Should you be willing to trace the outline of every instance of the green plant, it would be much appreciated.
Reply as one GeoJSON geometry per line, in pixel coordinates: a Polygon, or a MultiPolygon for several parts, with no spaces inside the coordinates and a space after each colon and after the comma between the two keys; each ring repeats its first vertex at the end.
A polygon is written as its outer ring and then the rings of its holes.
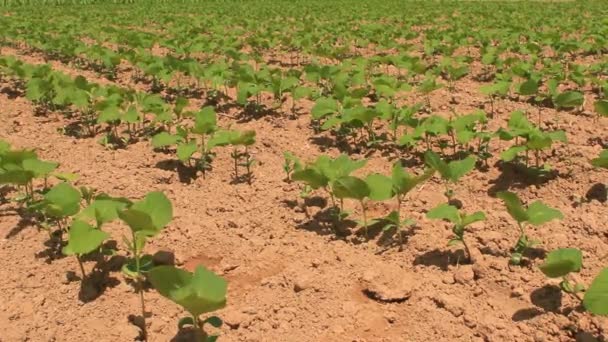
{"type": "Polygon", "coordinates": [[[526,225],[530,224],[534,226],[538,226],[555,219],[563,219],[563,214],[558,210],[550,207],[540,201],[534,201],[526,208],[515,193],[505,191],[497,193],[497,197],[502,199],[510,216],[516,221],[519,231],[519,237],[514,247],[511,256],[510,262],[515,265],[521,264],[525,251],[539,244],[539,241],[530,239],[525,230],[526,225]]]}
{"type": "Polygon", "coordinates": [[[86,279],[86,274],[81,257],[98,249],[106,238],[110,235],[82,221],[76,220],[72,222],[69,232],[68,244],[62,249],[63,254],[68,255],[74,255],[79,263],[80,270],[82,274],[82,280],[86,279]]]}
{"type": "Polygon", "coordinates": [[[226,306],[226,300],[227,282],[222,278],[218,276],[204,267],[199,265],[193,273],[170,266],[158,266],[150,270],[147,275],[152,285],[160,294],[181,306],[192,316],[179,319],[178,327],[181,328],[186,324],[190,324],[194,326],[197,340],[208,342],[212,342],[216,340],[218,336],[208,336],[202,332],[203,324],[208,323],[219,329],[222,324],[222,320],[215,316],[208,317],[202,323],[198,320],[200,315],[218,310],[226,306]]]}
{"type": "Polygon", "coordinates": [[[469,156],[464,159],[448,162],[445,161],[436,153],[430,150],[425,153],[425,161],[428,166],[438,171],[445,184],[445,195],[450,202],[454,197],[454,192],[450,185],[450,184],[454,184],[463,176],[475,168],[476,158],[473,156],[469,156]]]}
{"type": "Polygon", "coordinates": [[[594,279],[589,287],[585,290],[584,284],[578,283],[573,284],[570,278],[570,274],[579,272],[583,266],[582,252],[575,248],[561,248],[553,251],[548,254],[544,263],[539,266],[540,270],[548,277],[553,278],[562,278],[560,285],[563,291],[574,296],[581,301],[584,308],[593,314],[605,316],[608,315],[608,268],[604,268],[600,272],[594,279]],[[580,293],[584,291],[584,295],[581,297],[580,293]]]}
{"type": "Polygon", "coordinates": [[[459,212],[457,207],[447,204],[441,204],[427,212],[426,217],[432,219],[437,219],[446,220],[452,223],[453,225],[452,231],[454,236],[449,240],[448,245],[451,246],[459,244],[463,244],[465,251],[465,255],[468,261],[472,260],[470,250],[464,238],[464,234],[468,225],[476,222],[485,220],[486,216],[483,212],[479,211],[469,214],[459,212]]]}
{"type": "MultiPolygon", "coordinates": [[[[515,160],[519,157],[520,153],[525,152],[524,160],[527,168],[529,164],[529,152],[531,151],[534,155],[535,166],[537,170],[541,169],[541,152],[546,149],[551,148],[554,142],[567,142],[567,138],[564,131],[560,130],[546,132],[535,126],[528,120],[522,111],[514,111],[511,114],[508,124],[508,130],[501,128],[496,133],[501,140],[509,141],[514,139],[516,144],[499,154],[502,160],[508,162],[515,160]]],[[[542,169],[546,170],[550,169],[549,165],[544,165],[542,169]]]]}
{"type": "Polygon", "coordinates": [[[410,219],[401,219],[401,210],[407,194],[417,186],[432,177],[435,171],[434,169],[429,169],[420,175],[416,176],[409,173],[398,163],[394,164],[390,178],[381,174],[372,174],[367,176],[365,180],[370,190],[369,198],[376,201],[383,201],[394,197],[397,202],[397,209],[394,210],[383,219],[388,223],[383,230],[395,229],[399,239],[399,247],[401,251],[403,247],[403,235],[402,228],[416,223],[410,219]]]}
{"type": "Polygon", "coordinates": [[[132,255],[131,259],[123,265],[122,271],[126,276],[131,278],[135,281],[136,289],[139,294],[143,324],[142,328],[144,339],[147,335],[146,324],[146,314],[144,296],[144,275],[152,268],[152,257],[143,253],[144,248],[147,240],[156,235],[171,221],[173,214],[172,204],[162,192],[150,192],[141,200],[133,203],[118,213],[119,218],[128,225],[131,231],[131,238],[123,237],[128,250],[132,255]]]}

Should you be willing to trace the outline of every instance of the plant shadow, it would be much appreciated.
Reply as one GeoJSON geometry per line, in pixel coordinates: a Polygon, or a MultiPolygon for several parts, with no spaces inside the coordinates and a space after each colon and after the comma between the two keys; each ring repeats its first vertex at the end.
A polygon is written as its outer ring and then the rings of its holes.
{"type": "Polygon", "coordinates": [[[468,264],[469,262],[466,257],[464,251],[461,249],[455,251],[449,250],[442,250],[436,249],[431,251],[430,251],[416,257],[413,262],[413,265],[432,266],[437,267],[443,271],[447,271],[449,268],[449,266],[455,266],[461,264],[468,264]]]}
{"type": "Polygon", "coordinates": [[[530,301],[536,307],[521,309],[515,312],[512,317],[512,321],[519,322],[529,320],[548,312],[559,313],[562,305],[562,299],[563,293],[559,286],[553,285],[547,285],[534,290],[530,295],[530,301]]]}
{"type": "Polygon", "coordinates": [[[601,203],[605,203],[608,199],[608,191],[605,184],[601,183],[597,183],[593,185],[592,185],[585,195],[585,199],[588,201],[596,200],[601,203]]]}
{"type": "Polygon", "coordinates": [[[55,260],[61,259],[67,257],[62,253],[62,249],[66,244],[62,237],[63,233],[59,230],[55,230],[57,231],[52,232],[48,240],[44,242],[45,249],[36,253],[35,257],[39,259],[44,259],[44,263],[51,264],[55,260]]]}
{"type": "Polygon", "coordinates": [[[558,176],[558,172],[554,170],[550,171],[542,171],[532,168],[527,168],[523,165],[518,163],[512,163],[498,162],[496,165],[501,172],[499,176],[494,180],[490,181],[491,186],[487,191],[490,196],[495,197],[497,192],[513,189],[523,189],[533,185],[539,186],[548,182],[554,179],[558,176]]]}
{"type": "Polygon", "coordinates": [[[167,171],[172,171],[177,173],[178,178],[181,183],[190,184],[197,178],[197,171],[196,167],[192,166],[187,166],[177,160],[171,159],[161,161],[157,162],[155,166],[160,169],[167,171]]]}
{"type": "Polygon", "coordinates": [[[352,234],[350,229],[357,226],[356,222],[348,219],[343,219],[336,223],[335,215],[333,212],[336,208],[329,207],[318,211],[307,220],[296,226],[298,229],[302,229],[314,232],[321,236],[334,235],[338,240],[352,234]]]}

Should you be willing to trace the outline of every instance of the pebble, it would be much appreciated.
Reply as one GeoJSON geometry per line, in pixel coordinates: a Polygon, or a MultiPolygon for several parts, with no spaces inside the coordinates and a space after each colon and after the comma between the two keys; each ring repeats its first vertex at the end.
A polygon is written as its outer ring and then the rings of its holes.
{"type": "Polygon", "coordinates": [[[457,268],[457,269],[454,274],[454,279],[456,283],[463,285],[472,285],[475,283],[474,278],[475,276],[472,265],[462,265],[457,268]]]}

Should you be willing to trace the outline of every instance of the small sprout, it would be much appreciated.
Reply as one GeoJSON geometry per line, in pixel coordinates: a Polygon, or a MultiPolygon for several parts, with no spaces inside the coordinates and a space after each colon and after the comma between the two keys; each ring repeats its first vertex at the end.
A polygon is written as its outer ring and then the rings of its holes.
{"type": "Polygon", "coordinates": [[[204,320],[201,325],[199,321],[199,315],[218,310],[224,308],[226,304],[227,281],[199,264],[193,273],[170,266],[158,266],[149,271],[148,278],[156,290],[163,296],[183,307],[192,316],[180,319],[178,325],[180,329],[187,324],[192,324],[195,329],[196,337],[207,336],[202,330],[204,324],[208,323],[219,329],[223,322],[217,316],[212,316],[204,320]]]}
{"type": "Polygon", "coordinates": [[[99,249],[104,240],[108,238],[109,234],[102,231],[82,221],[74,220],[68,232],[69,236],[67,245],[62,250],[63,254],[68,255],[75,255],[76,258],[79,264],[82,275],[82,280],[86,279],[86,273],[81,258],[82,256],[99,249]]]}
{"type": "Polygon", "coordinates": [[[521,264],[525,251],[530,248],[536,246],[539,242],[535,240],[530,240],[525,231],[526,224],[537,226],[555,219],[562,219],[563,215],[559,210],[549,207],[540,201],[536,201],[532,203],[526,208],[516,194],[507,191],[497,193],[497,197],[503,200],[508,212],[512,218],[516,220],[520,233],[520,235],[516,243],[510,260],[511,264],[517,265],[521,264]]]}
{"type": "Polygon", "coordinates": [[[466,257],[469,262],[471,259],[471,255],[470,250],[464,238],[464,234],[468,225],[473,223],[485,220],[486,216],[483,212],[479,211],[472,214],[460,213],[456,207],[448,204],[442,204],[429,211],[426,215],[427,218],[434,219],[440,219],[449,221],[454,225],[452,230],[454,235],[448,243],[449,247],[458,244],[463,244],[466,253],[466,257]]]}
{"type": "Polygon", "coordinates": [[[438,171],[445,184],[446,190],[445,194],[449,203],[454,197],[454,191],[450,188],[450,184],[455,184],[463,176],[475,168],[476,158],[473,156],[469,156],[465,159],[448,162],[442,160],[440,156],[434,152],[429,150],[425,154],[425,161],[428,166],[438,171]]]}
{"type": "Polygon", "coordinates": [[[144,285],[144,274],[152,267],[151,256],[146,255],[142,255],[147,239],[156,235],[170,222],[173,216],[173,211],[171,203],[165,195],[161,192],[151,192],[145,196],[143,200],[133,203],[125,209],[117,213],[119,218],[131,228],[131,239],[126,238],[124,239],[128,249],[134,256],[123,267],[123,273],[127,276],[134,279],[139,293],[143,323],[142,330],[145,339],[147,335],[145,318],[144,285]]]}

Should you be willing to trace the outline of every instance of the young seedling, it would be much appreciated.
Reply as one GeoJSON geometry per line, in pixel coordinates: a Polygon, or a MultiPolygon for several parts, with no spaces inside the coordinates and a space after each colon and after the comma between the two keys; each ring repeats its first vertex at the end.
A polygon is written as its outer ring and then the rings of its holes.
{"type": "Polygon", "coordinates": [[[577,299],[581,299],[579,293],[584,290],[584,284],[573,284],[569,277],[570,273],[579,272],[582,267],[582,255],[581,251],[575,248],[561,248],[548,253],[545,262],[539,266],[540,270],[549,278],[562,278],[560,285],[561,289],[566,293],[574,295],[577,299]]]}
{"type": "Polygon", "coordinates": [[[485,220],[486,218],[485,214],[480,211],[470,214],[462,213],[454,206],[447,204],[441,204],[430,211],[426,214],[426,218],[446,220],[450,222],[454,225],[452,229],[454,237],[449,240],[448,245],[453,246],[461,243],[464,247],[467,261],[471,262],[471,255],[470,250],[464,238],[464,234],[468,225],[473,223],[485,220]]]}
{"type": "Polygon", "coordinates": [[[118,213],[119,218],[128,225],[131,231],[131,238],[123,238],[128,249],[131,253],[132,257],[122,268],[123,273],[134,280],[136,285],[136,289],[139,293],[143,326],[141,327],[144,338],[147,337],[144,295],[144,274],[150,270],[152,263],[152,257],[149,255],[142,255],[147,239],[156,235],[171,221],[173,214],[172,204],[162,192],[151,192],[141,200],[132,204],[118,213]]]}
{"type": "Polygon", "coordinates": [[[86,279],[86,274],[82,260],[82,256],[99,249],[104,240],[108,238],[109,234],[97,229],[85,222],[78,220],[72,221],[72,223],[68,233],[69,234],[68,243],[62,250],[64,255],[74,255],[78,261],[83,281],[86,279]]]}
{"type": "Polygon", "coordinates": [[[337,179],[332,182],[331,187],[335,196],[342,201],[347,198],[354,199],[358,201],[362,209],[363,219],[363,227],[367,238],[368,236],[368,223],[365,200],[370,194],[370,189],[367,183],[363,180],[357,177],[351,176],[345,176],[337,179]]]}
{"type": "Polygon", "coordinates": [[[294,171],[299,170],[303,167],[302,166],[300,160],[294,155],[291,152],[285,151],[283,155],[284,155],[284,159],[283,170],[285,171],[286,177],[287,182],[291,182],[291,177],[294,171]]]}
{"type": "Polygon", "coordinates": [[[209,148],[217,146],[224,146],[229,145],[233,146],[233,151],[231,152],[231,156],[234,162],[235,180],[239,181],[239,171],[238,173],[239,166],[246,168],[246,174],[247,182],[251,185],[253,176],[251,170],[251,168],[255,162],[250,153],[249,146],[255,144],[256,132],[252,130],[243,131],[229,130],[219,131],[209,140],[209,148]],[[244,151],[239,151],[238,146],[244,146],[244,151]]]}
{"type": "Polygon", "coordinates": [[[296,181],[301,181],[305,183],[307,187],[314,190],[320,188],[325,189],[330,196],[332,207],[332,214],[335,226],[347,215],[343,208],[343,201],[340,201],[340,206],[337,205],[335,192],[333,188],[336,180],[340,178],[349,176],[354,171],[361,168],[366,164],[366,160],[353,161],[347,155],[343,154],[334,159],[324,155],[319,156],[315,162],[295,170],[292,175],[292,179],[296,181]]]}
{"type": "Polygon", "coordinates": [[[598,157],[591,160],[591,164],[594,166],[608,169],[608,149],[606,149],[602,151],[598,157]]]}
{"type": "Polygon", "coordinates": [[[511,256],[510,263],[516,265],[520,265],[526,250],[539,244],[539,241],[530,239],[526,233],[525,228],[527,224],[538,226],[555,219],[562,219],[563,215],[559,210],[549,207],[540,201],[536,201],[532,203],[526,208],[516,194],[505,191],[497,193],[497,197],[503,200],[508,212],[512,218],[516,220],[520,235],[515,245],[511,256]]]}
{"type": "Polygon", "coordinates": [[[179,319],[178,326],[181,329],[186,324],[194,326],[195,332],[196,341],[214,342],[218,336],[208,336],[202,329],[206,322],[217,328],[223,324],[220,318],[216,316],[211,316],[201,322],[198,320],[200,315],[218,310],[224,308],[226,304],[227,281],[200,265],[198,265],[193,273],[170,266],[159,266],[154,268],[148,272],[148,278],[155,289],[163,296],[183,307],[191,316],[179,319]]]}
{"type": "Polygon", "coordinates": [[[365,181],[370,189],[369,199],[376,201],[383,201],[394,197],[397,202],[397,209],[393,211],[383,219],[388,223],[384,228],[385,230],[394,229],[399,239],[399,250],[403,250],[403,234],[402,229],[415,223],[412,219],[401,219],[401,209],[407,194],[417,186],[434,175],[435,169],[427,169],[423,174],[417,176],[409,174],[398,162],[393,166],[391,178],[380,174],[372,174],[366,177],[365,181]]]}
{"type": "Polygon", "coordinates": [[[508,123],[508,130],[502,129],[497,130],[497,135],[503,140],[509,141],[515,139],[515,145],[502,152],[500,156],[503,161],[509,162],[517,159],[520,153],[525,152],[525,165],[528,169],[529,163],[529,152],[533,151],[535,162],[535,171],[541,171],[550,169],[549,165],[544,165],[541,170],[541,151],[550,148],[554,142],[567,142],[567,138],[564,131],[560,130],[546,132],[533,125],[526,117],[522,111],[513,111],[508,123]],[[520,138],[525,141],[520,142],[520,138]]]}
{"type": "Polygon", "coordinates": [[[436,153],[430,150],[425,153],[425,161],[428,166],[438,171],[445,184],[445,195],[450,203],[454,198],[454,192],[450,185],[457,183],[460,178],[475,168],[476,158],[473,156],[469,156],[465,159],[448,162],[445,161],[436,153]]]}
{"type": "Polygon", "coordinates": [[[562,278],[560,285],[563,291],[574,296],[582,302],[584,308],[592,314],[606,316],[608,315],[608,268],[604,268],[600,272],[594,279],[589,287],[585,290],[584,284],[576,283],[573,284],[570,278],[571,273],[579,272],[582,268],[583,264],[581,251],[575,248],[560,248],[549,253],[544,263],[538,267],[548,278],[562,278]],[[580,295],[584,290],[584,296],[580,295]]]}

